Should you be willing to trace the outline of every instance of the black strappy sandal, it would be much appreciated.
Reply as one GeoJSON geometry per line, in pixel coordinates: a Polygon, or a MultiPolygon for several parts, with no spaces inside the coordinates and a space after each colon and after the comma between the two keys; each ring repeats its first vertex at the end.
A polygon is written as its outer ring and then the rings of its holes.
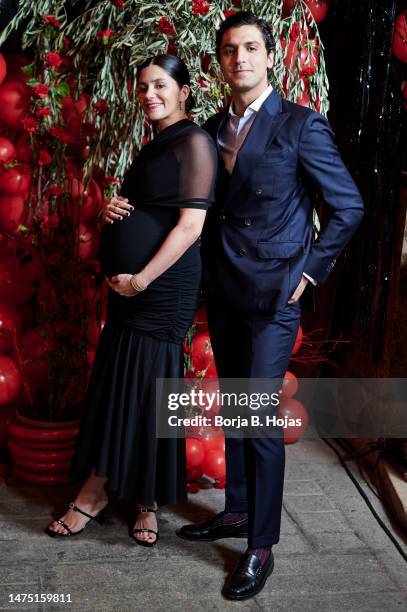
{"type": "MultiPolygon", "coordinates": [[[[56,522],[64,527],[64,529],[69,533],[60,533],[55,531],[48,526],[44,531],[44,532],[51,537],[63,537],[74,536],[78,535],[83,532],[86,527],[88,523],[81,529],[75,532],[71,530],[65,522],[61,519],[54,521],[56,522]]],[[[69,508],[74,510],[95,521],[100,524],[104,523],[107,506],[93,516],[89,514],[82,510],[78,507],[72,502],[69,504],[69,508]]]]}
{"type": "MultiPolygon", "coordinates": [[[[131,533],[131,537],[135,540],[137,544],[147,547],[154,547],[157,542],[159,538],[158,529],[157,531],[147,528],[134,528],[131,533]],[[148,532],[153,533],[157,538],[152,542],[145,540],[141,540],[135,537],[135,533],[146,533],[148,532]]],[[[141,506],[138,513],[152,512],[156,513],[157,509],[141,506]]]]}

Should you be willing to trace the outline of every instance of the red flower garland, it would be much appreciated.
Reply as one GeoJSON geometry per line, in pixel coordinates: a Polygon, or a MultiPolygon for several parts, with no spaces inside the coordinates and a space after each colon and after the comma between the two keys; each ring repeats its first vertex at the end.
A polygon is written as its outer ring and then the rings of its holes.
{"type": "Polygon", "coordinates": [[[38,98],[43,99],[47,97],[49,93],[50,88],[48,85],[40,84],[38,85],[33,85],[32,88],[33,91],[38,98]]]}
{"type": "Polygon", "coordinates": [[[195,15],[206,15],[209,11],[211,7],[211,3],[210,5],[206,0],[193,0],[192,11],[195,15]]]}
{"type": "Polygon", "coordinates": [[[58,53],[54,52],[48,52],[45,56],[45,64],[50,68],[56,70],[60,67],[63,62],[62,58],[61,57],[58,53]]]}
{"type": "Polygon", "coordinates": [[[44,23],[48,25],[51,25],[57,29],[59,29],[61,26],[61,22],[53,16],[44,16],[43,19],[44,23]]]}
{"type": "Polygon", "coordinates": [[[165,16],[164,16],[160,18],[158,25],[158,30],[162,33],[168,36],[172,36],[175,35],[176,31],[173,25],[169,19],[165,16]]]}

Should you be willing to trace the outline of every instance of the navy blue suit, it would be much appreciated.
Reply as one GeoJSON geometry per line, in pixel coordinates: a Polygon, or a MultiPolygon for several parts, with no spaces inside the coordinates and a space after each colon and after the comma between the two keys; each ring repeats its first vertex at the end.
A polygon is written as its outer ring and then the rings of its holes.
{"type": "MultiPolygon", "coordinates": [[[[202,250],[207,298],[208,321],[219,378],[282,378],[286,372],[300,321],[300,303],[287,304],[305,272],[319,283],[326,281],[334,266],[336,259],[351,238],[363,216],[363,203],[356,185],[345,167],[334,142],[331,128],[323,116],[307,108],[288,102],[273,90],[261,107],[239,152],[231,175],[225,170],[219,150],[220,168],[215,207],[209,212],[202,239],[202,250]],[[313,240],[313,206],[308,194],[311,186],[319,189],[330,214],[316,241],[313,240]]],[[[279,541],[285,457],[282,438],[271,437],[259,439],[226,439],[227,482],[225,510],[229,512],[249,511],[249,545],[254,547],[274,544],[279,541]]],[[[228,114],[226,110],[210,118],[204,126],[216,141],[228,114]]]]}

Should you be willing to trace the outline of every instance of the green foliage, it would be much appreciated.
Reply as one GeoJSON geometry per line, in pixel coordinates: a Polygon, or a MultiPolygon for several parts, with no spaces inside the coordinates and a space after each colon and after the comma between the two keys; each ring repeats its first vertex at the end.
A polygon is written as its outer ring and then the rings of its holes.
{"type": "MultiPolygon", "coordinates": [[[[76,90],[71,93],[77,97],[83,90],[92,95],[87,120],[95,122],[97,136],[91,144],[91,149],[84,166],[85,175],[89,176],[94,165],[100,166],[108,175],[122,177],[134,155],[150,135],[150,130],[138,105],[135,86],[137,65],[149,56],[169,51],[174,52],[186,61],[191,73],[192,92],[197,103],[191,115],[200,124],[224,105],[227,91],[214,55],[216,30],[225,16],[225,11],[238,10],[232,0],[212,0],[206,14],[193,14],[194,0],[163,0],[159,2],[147,2],[143,0],[126,0],[122,9],[110,0],[40,0],[34,3],[30,0],[20,0],[18,13],[0,37],[0,45],[14,29],[24,22],[23,46],[40,54],[47,50],[61,49],[67,37],[70,41],[66,52],[73,62],[76,90]],[[108,101],[108,113],[101,117],[92,117],[92,104],[102,99],[108,101]],[[165,16],[173,27],[174,32],[160,31],[160,21],[165,16]],[[43,18],[50,14],[60,22],[60,28],[44,23],[43,18]],[[204,72],[201,61],[210,57],[210,69],[204,72]]],[[[328,109],[328,85],[318,29],[303,0],[298,1],[291,15],[281,20],[282,0],[242,0],[240,8],[252,11],[270,22],[277,43],[275,68],[272,83],[275,88],[294,102],[301,96],[305,88],[309,89],[310,105],[325,114],[328,109]],[[289,46],[282,41],[290,41],[291,25],[299,22],[304,33],[298,45],[300,49],[314,46],[316,41],[319,61],[313,76],[300,78],[301,67],[297,61],[288,71],[283,62],[289,46]]],[[[67,95],[66,90],[59,85],[59,95],[67,95]]]]}

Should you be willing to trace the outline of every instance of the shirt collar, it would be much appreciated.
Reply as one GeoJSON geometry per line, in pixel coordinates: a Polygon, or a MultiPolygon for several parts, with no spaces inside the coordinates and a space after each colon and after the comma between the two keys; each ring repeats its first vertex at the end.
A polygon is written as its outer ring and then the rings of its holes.
{"type": "Polygon", "coordinates": [[[249,116],[254,112],[258,112],[266,98],[269,96],[272,91],[272,85],[269,85],[258,98],[257,98],[246,108],[244,113],[242,117],[240,117],[234,112],[233,107],[233,100],[229,106],[229,115],[240,118],[249,116]]]}

